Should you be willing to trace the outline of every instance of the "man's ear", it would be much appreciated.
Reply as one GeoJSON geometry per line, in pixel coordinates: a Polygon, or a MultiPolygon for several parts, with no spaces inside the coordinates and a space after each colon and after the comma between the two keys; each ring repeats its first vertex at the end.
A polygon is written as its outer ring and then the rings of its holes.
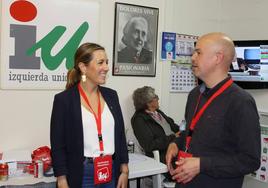
{"type": "Polygon", "coordinates": [[[225,62],[224,61],[224,55],[223,51],[218,51],[220,52],[216,52],[217,64],[225,62]]]}

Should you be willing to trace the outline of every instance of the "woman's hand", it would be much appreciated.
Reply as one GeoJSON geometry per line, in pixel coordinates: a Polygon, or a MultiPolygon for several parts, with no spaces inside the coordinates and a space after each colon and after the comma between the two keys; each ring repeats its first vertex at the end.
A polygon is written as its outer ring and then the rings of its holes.
{"type": "Polygon", "coordinates": [[[66,176],[60,176],[58,177],[57,178],[57,187],[60,188],[69,188],[67,181],[66,176]]]}
{"type": "Polygon", "coordinates": [[[119,177],[118,184],[117,183],[117,188],[127,188],[128,184],[128,173],[122,172],[119,177]]]}
{"type": "Polygon", "coordinates": [[[128,164],[121,164],[120,171],[121,169],[121,173],[118,180],[117,188],[127,188],[128,184],[128,177],[129,173],[128,164]]]}

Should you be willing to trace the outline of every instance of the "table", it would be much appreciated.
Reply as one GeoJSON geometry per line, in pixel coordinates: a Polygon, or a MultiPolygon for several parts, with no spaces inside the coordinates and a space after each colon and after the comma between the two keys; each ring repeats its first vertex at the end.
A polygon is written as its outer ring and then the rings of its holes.
{"type": "MultiPolygon", "coordinates": [[[[160,175],[163,173],[167,172],[167,168],[165,164],[158,162],[152,158],[150,158],[144,155],[136,153],[130,153],[129,156],[129,179],[135,179],[139,180],[139,178],[154,175],[154,182],[155,188],[159,188],[161,187],[161,183],[159,180],[160,175]]],[[[22,185],[29,185],[38,183],[43,182],[48,183],[52,183],[56,181],[56,177],[52,177],[34,178],[33,176],[29,175],[27,176],[17,177],[13,178],[9,178],[8,181],[0,181],[0,187],[2,186],[13,185],[17,185],[18,187],[22,185]]]]}
{"type": "Polygon", "coordinates": [[[137,179],[137,185],[139,188],[140,183],[139,181],[141,177],[144,177],[153,175],[153,182],[154,188],[161,188],[161,174],[167,172],[167,166],[164,164],[144,155],[135,153],[130,153],[129,156],[129,179],[137,179]]]}

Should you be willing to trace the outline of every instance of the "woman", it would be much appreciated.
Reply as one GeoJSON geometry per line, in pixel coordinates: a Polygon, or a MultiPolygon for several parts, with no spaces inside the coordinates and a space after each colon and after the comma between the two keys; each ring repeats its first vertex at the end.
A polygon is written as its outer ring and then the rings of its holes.
{"type": "Polygon", "coordinates": [[[132,127],[135,135],[139,143],[145,152],[146,156],[153,157],[152,150],[159,150],[160,158],[161,162],[165,163],[165,156],[167,148],[170,142],[172,142],[175,138],[179,136],[179,126],[174,123],[173,119],[164,114],[159,108],[158,97],[155,93],[155,91],[152,87],[144,86],[144,87],[136,89],[133,94],[133,98],[134,104],[136,111],[131,120],[132,127]]]}
{"type": "Polygon", "coordinates": [[[151,64],[152,62],[152,51],[149,50],[145,47],[147,42],[148,28],[148,24],[147,20],[143,17],[131,17],[125,25],[123,30],[123,34],[122,41],[123,43],[126,47],[122,49],[122,50],[118,52],[118,62],[123,63],[132,63],[151,64]]]}
{"type": "Polygon", "coordinates": [[[108,60],[104,48],[98,44],[90,43],[85,43],[78,48],[75,54],[75,58],[74,67],[68,72],[67,79],[66,90],[60,93],[55,95],[51,119],[51,148],[54,174],[57,178],[57,186],[60,188],[98,187],[105,188],[126,188],[128,179],[128,155],[122,114],[121,109],[116,91],[105,87],[99,86],[105,83],[106,77],[108,70],[108,60]],[[100,163],[107,164],[104,171],[100,168],[100,163]],[[112,177],[111,181],[108,177],[112,177]]]}

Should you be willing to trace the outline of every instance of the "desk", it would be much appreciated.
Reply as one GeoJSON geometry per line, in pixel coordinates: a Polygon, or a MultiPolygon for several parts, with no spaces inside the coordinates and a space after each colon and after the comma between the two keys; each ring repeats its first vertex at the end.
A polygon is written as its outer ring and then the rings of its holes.
{"type": "MultiPolygon", "coordinates": [[[[157,162],[157,161],[142,154],[130,153],[129,156],[129,179],[137,179],[142,177],[151,176],[151,175],[160,176],[162,172],[163,173],[167,172],[167,168],[165,164],[157,162]]],[[[24,177],[9,178],[8,181],[0,181],[0,188],[1,186],[14,185],[18,185],[18,187],[21,185],[28,185],[35,184],[40,182],[51,183],[56,181],[56,177],[51,177],[35,178],[32,176],[22,176],[24,177]]],[[[161,183],[154,181],[156,186],[153,186],[159,188],[161,187],[161,183]]]]}

